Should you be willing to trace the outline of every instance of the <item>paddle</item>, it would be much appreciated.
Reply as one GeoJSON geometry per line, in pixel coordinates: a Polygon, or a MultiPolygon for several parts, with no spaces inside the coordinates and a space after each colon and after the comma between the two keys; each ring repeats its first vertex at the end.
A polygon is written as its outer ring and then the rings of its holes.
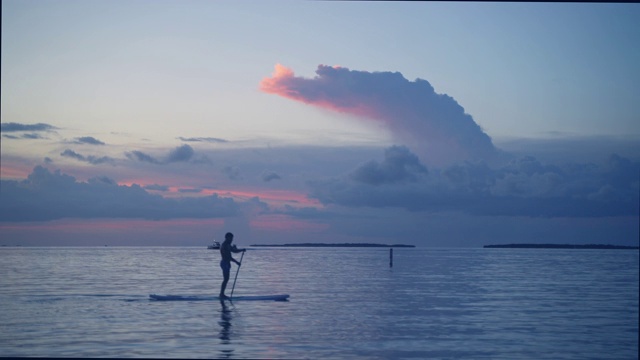
{"type": "Polygon", "coordinates": [[[240,263],[238,266],[235,278],[234,277],[234,281],[230,298],[231,301],[233,294],[236,282],[238,276],[239,270],[241,266],[242,260],[245,252],[243,251],[241,256],[240,263]]]}

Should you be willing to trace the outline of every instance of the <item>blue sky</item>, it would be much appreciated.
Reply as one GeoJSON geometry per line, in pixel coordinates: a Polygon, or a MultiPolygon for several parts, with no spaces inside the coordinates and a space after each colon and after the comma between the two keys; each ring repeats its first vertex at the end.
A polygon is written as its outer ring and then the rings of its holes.
{"type": "Polygon", "coordinates": [[[490,242],[638,243],[638,166],[640,159],[640,88],[640,4],[540,3],[219,1],[2,1],[2,116],[0,226],[4,242],[32,245],[114,244],[119,245],[199,245],[232,230],[246,243],[307,241],[404,242],[424,246],[477,246],[490,242]]]}

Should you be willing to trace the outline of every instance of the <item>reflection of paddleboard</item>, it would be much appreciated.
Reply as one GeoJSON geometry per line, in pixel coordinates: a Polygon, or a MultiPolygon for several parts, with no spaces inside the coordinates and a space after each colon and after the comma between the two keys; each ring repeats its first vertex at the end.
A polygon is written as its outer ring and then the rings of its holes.
{"type": "MultiPolygon", "coordinates": [[[[149,296],[151,300],[164,301],[203,301],[220,300],[219,296],[209,296],[187,295],[162,295],[150,294],[149,296]]],[[[289,295],[287,294],[283,294],[279,295],[273,295],[251,296],[235,296],[227,300],[236,301],[243,301],[260,300],[283,301],[288,301],[289,295]]]]}

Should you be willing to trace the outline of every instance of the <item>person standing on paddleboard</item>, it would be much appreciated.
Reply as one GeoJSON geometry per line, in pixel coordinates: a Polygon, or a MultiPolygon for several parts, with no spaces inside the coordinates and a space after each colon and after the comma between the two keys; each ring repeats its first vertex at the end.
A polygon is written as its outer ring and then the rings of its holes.
{"type": "Polygon", "coordinates": [[[223,276],[223,281],[221,285],[220,293],[219,295],[220,299],[228,298],[224,293],[230,276],[231,262],[235,262],[240,267],[240,263],[232,257],[232,252],[235,253],[245,252],[247,249],[238,249],[235,245],[231,245],[234,235],[229,232],[225,234],[225,239],[220,248],[220,252],[222,259],[220,262],[220,267],[222,268],[223,276]]]}

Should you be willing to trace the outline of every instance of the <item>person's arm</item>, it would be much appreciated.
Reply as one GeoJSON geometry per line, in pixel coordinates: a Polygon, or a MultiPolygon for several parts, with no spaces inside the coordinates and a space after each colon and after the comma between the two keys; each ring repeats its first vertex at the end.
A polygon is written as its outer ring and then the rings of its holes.
{"type": "Polygon", "coordinates": [[[235,246],[237,245],[233,245],[231,249],[232,252],[235,253],[245,252],[247,250],[245,249],[239,249],[235,246]]]}

